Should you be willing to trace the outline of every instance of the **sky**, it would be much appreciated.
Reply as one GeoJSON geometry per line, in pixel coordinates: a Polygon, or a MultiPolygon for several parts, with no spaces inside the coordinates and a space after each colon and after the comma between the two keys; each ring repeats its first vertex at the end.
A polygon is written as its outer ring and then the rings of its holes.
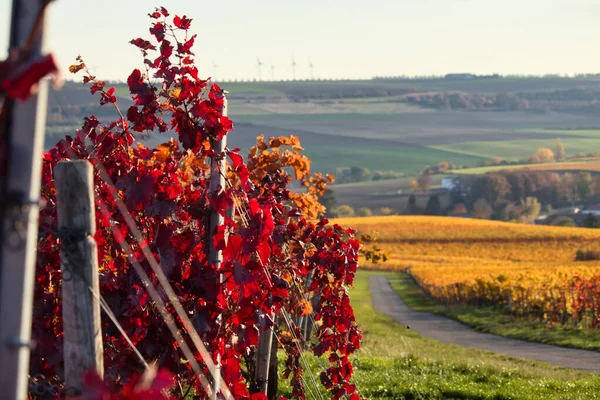
{"type": "MultiPolygon", "coordinates": [[[[317,78],[350,79],[405,75],[410,76],[437,75],[462,72],[482,74],[524,74],[528,75],[593,73],[600,72],[600,0],[250,0],[163,0],[159,4],[146,0],[54,0],[47,21],[47,49],[55,54],[65,71],[79,53],[98,77],[107,80],[125,80],[132,69],[142,67],[141,55],[128,41],[137,37],[148,37],[149,20],[147,14],[161,4],[174,14],[185,15],[193,19],[192,32],[199,34],[194,48],[201,75],[219,80],[251,80],[259,78],[257,59],[262,60],[261,78],[289,79],[293,76],[292,59],[296,60],[296,78],[311,78],[309,62],[313,63],[313,76],[317,78]]],[[[0,57],[6,56],[11,0],[0,1],[0,57]]]]}

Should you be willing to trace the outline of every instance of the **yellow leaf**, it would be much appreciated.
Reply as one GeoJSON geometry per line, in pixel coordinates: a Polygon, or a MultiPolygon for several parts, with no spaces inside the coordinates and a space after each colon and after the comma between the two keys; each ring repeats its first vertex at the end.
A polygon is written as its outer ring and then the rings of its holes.
{"type": "Polygon", "coordinates": [[[74,64],[70,66],[69,67],[69,72],[73,73],[74,74],[85,68],[87,66],[82,62],[78,63],[80,64],[74,64]]]}

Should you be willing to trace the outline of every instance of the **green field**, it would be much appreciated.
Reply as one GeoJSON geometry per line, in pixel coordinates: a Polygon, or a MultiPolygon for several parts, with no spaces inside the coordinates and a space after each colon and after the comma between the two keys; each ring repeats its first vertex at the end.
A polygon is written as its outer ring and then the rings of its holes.
{"type": "Polygon", "coordinates": [[[270,99],[260,101],[254,100],[249,100],[233,99],[229,101],[229,115],[233,118],[243,120],[243,115],[280,114],[298,115],[307,114],[311,115],[318,114],[394,114],[417,113],[426,113],[435,112],[432,110],[418,107],[402,102],[397,97],[376,97],[370,98],[313,100],[309,101],[295,102],[286,99],[268,100],[270,99]]]}
{"type": "MultiPolygon", "coordinates": [[[[529,157],[540,147],[554,148],[556,141],[556,132],[526,128],[519,130],[517,126],[528,123],[538,124],[537,116],[517,115],[518,119],[510,121],[511,113],[487,113],[495,119],[481,120],[483,113],[440,113],[436,112],[420,113],[409,112],[403,113],[373,114],[366,113],[266,114],[248,112],[233,118],[239,123],[253,126],[264,131],[268,137],[271,131],[299,136],[307,150],[306,154],[313,159],[318,170],[330,172],[341,167],[357,166],[383,170],[396,170],[415,175],[426,165],[434,165],[441,161],[449,161],[465,167],[473,167],[485,160],[497,157],[508,160],[517,161],[529,157]],[[478,128],[471,126],[474,122],[491,125],[478,128]],[[354,144],[357,140],[361,141],[357,148],[354,144]]],[[[585,155],[600,151],[600,137],[594,137],[590,130],[581,135],[572,134],[562,139],[568,156],[585,155]]],[[[352,103],[367,107],[377,103],[356,100],[352,103]]],[[[560,123],[557,115],[553,123],[560,123]]]]}
{"type": "Polygon", "coordinates": [[[242,101],[232,100],[228,102],[228,115],[235,120],[237,116],[244,115],[259,115],[270,114],[270,112],[260,108],[254,104],[242,101]]]}
{"type": "Polygon", "coordinates": [[[343,93],[354,93],[355,97],[373,97],[373,92],[381,92],[392,96],[395,92],[408,90],[431,91],[459,91],[480,93],[511,92],[529,92],[551,90],[566,90],[576,87],[585,86],[589,88],[595,88],[600,87],[600,81],[597,77],[579,78],[547,77],[508,77],[496,79],[453,80],[439,79],[387,79],[344,81],[325,80],[319,81],[238,82],[225,82],[220,85],[230,92],[258,94],[269,93],[273,95],[299,96],[313,94],[316,99],[319,95],[333,98],[343,93]]]}
{"type": "MultiPolygon", "coordinates": [[[[264,116],[237,116],[238,122],[247,122],[254,123],[258,125],[277,126],[304,124],[309,121],[319,124],[329,124],[333,123],[348,124],[352,124],[365,121],[370,124],[383,122],[396,123],[402,121],[405,117],[393,114],[382,113],[366,114],[367,115],[352,113],[334,113],[312,114],[290,113],[281,113],[276,115],[264,116]]],[[[343,135],[342,131],[339,135],[343,135]]]]}
{"type": "Polygon", "coordinates": [[[359,145],[345,144],[343,139],[339,145],[321,145],[303,144],[305,148],[305,153],[312,161],[312,167],[313,171],[334,172],[336,168],[345,168],[355,166],[376,170],[391,170],[403,172],[408,175],[417,175],[425,166],[437,164],[441,160],[449,161],[458,165],[475,165],[484,159],[474,156],[461,154],[425,147],[409,145],[392,145],[388,146],[374,145],[368,147],[359,145]]]}
{"type": "MultiPolygon", "coordinates": [[[[374,170],[403,172],[408,177],[414,177],[426,166],[448,161],[466,168],[476,167],[495,157],[516,161],[529,157],[539,147],[554,148],[557,136],[562,138],[568,156],[600,152],[600,122],[600,114],[589,110],[566,112],[567,108],[543,112],[523,111],[462,111],[443,109],[421,108],[406,102],[407,95],[458,92],[471,94],[526,93],[542,97],[557,91],[578,92],[582,87],[588,97],[600,92],[600,81],[597,77],[579,78],[543,77],[506,77],[495,79],[455,80],[443,79],[385,79],[341,81],[227,82],[220,85],[229,91],[229,114],[236,128],[228,137],[229,148],[240,148],[245,155],[261,133],[267,137],[293,134],[300,138],[308,156],[313,162],[313,171],[333,173],[339,168],[358,167],[374,170]]],[[[47,147],[55,143],[63,134],[72,133],[74,126],[79,126],[84,116],[94,113],[104,124],[117,117],[111,108],[89,106],[98,102],[81,83],[68,82],[60,93],[51,93],[49,110],[61,109],[73,125],[65,128],[64,123],[49,117],[47,147]],[[79,113],[71,111],[78,108],[69,106],[83,106],[79,113]]],[[[340,197],[337,202],[378,208],[385,207],[397,208],[402,199],[376,197],[369,199],[362,197],[358,200],[340,197]]],[[[117,84],[116,90],[122,108],[126,109],[130,103],[126,84],[117,84]]],[[[152,148],[171,136],[150,134],[141,142],[152,148]]],[[[481,173],[489,170],[475,170],[467,173],[481,173]]],[[[392,193],[400,188],[390,188],[392,193]]]]}
{"type": "MultiPolygon", "coordinates": [[[[538,148],[543,147],[553,149],[555,145],[555,141],[546,139],[527,139],[523,140],[499,141],[476,141],[455,143],[446,145],[432,146],[437,149],[485,158],[492,158],[497,157],[508,160],[515,161],[527,158],[532,155],[538,148]]],[[[578,138],[566,137],[561,139],[566,149],[567,156],[583,155],[600,153],[600,138],[578,138]]]]}
{"type": "Polygon", "coordinates": [[[578,161],[571,161],[547,163],[525,164],[504,165],[500,165],[472,168],[468,168],[451,171],[455,174],[462,175],[478,175],[493,172],[512,170],[533,170],[556,171],[598,171],[600,159],[590,159],[592,160],[578,161]]]}
{"type": "MultiPolygon", "coordinates": [[[[470,399],[474,400],[493,399],[600,399],[600,382],[595,374],[561,368],[546,364],[443,343],[425,338],[410,330],[402,327],[389,318],[374,311],[372,305],[368,288],[368,275],[375,272],[359,271],[351,297],[357,320],[363,331],[362,347],[352,360],[356,370],[354,382],[358,385],[362,396],[372,399],[470,399]]],[[[317,376],[326,365],[326,361],[307,356],[313,375],[317,376]]],[[[289,395],[289,386],[281,382],[282,395],[289,395]]],[[[390,274],[394,279],[397,274],[390,274]]]]}
{"type": "Polygon", "coordinates": [[[600,129],[528,129],[527,131],[535,133],[553,134],[554,135],[561,138],[571,136],[583,137],[596,138],[600,138],[600,129]]]}
{"type": "MultiPolygon", "coordinates": [[[[366,189],[370,190],[372,189],[379,190],[383,193],[388,193],[392,192],[398,188],[409,188],[411,183],[415,179],[412,177],[402,177],[402,178],[379,180],[374,180],[350,183],[339,184],[335,184],[336,189],[358,190],[366,189]]],[[[436,175],[432,177],[432,182],[439,184],[442,178],[447,175],[436,175]]]]}

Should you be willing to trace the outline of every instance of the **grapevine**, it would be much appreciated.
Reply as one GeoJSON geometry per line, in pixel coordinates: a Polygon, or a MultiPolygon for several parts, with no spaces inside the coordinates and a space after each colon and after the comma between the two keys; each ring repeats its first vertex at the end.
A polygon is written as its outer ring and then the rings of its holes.
{"type": "MultiPolygon", "coordinates": [[[[310,172],[310,160],[298,154],[301,148],[297,138],[272,138],[267,145],[261,137],[246,163],[236,148],[216,155],[213,144],[233,130],[233,122],[223,114],[225,97],[218,84],[201,78],[192,51],[197,36],[189,34],[192,20],[185,16],[171,16],[164,6],[149,14],[151,39],[136,38],[130,42],[141,51],[146,71],[134,70],[126,80],[134,104],[122,113],[114,89],[93,75],[80,56],[70,70],[83,75],[83,81],[102,106],[114,107],[118,119],[106,123],[91,115],[74,135],[66,137],[44,155],[42,193],[46,203],[41,210],[34,315],[33,336],[38,344],[32,356],[31,373],[60,378],[62,367],[61,275],[53,169],[59,161],[73,158],[89,160],[96,172],[94,179],[101,290],[117,318],[145,359],[172,373],[180,387],[191,387],[199,399],[207,395],[179,351],[179,343],[171,337],[160,315],[132,269],[128,257],[111,232],[116,226],[155,285],[158,281],[143,254],[148,249],[159,262],[194,326],[177,323],[186,341],[191,328],[197,330],[215,362],[220,359],[222,378],[235,398],[262,398],[253,392],[246,357],[256,351],[259,331],[273,326],[273,319],[260,319],[259,315],[300,315],[306,311],[305,294],[320,294],[314,317],[319,323],[313,351],[317,356],[327,355],[332,365],[321,374],[321,381],[334,397],[360,398],[351,380],[353,369],[348,357],[360,346],[361,335],[355,320],[346,288],[352,285],[357,265],[359,242],[353,230],[315,219],[323,210],[316,200],[326,186],[327,178],[310,172]],[[214,157],[230,160],[226,186],[211,194],[208,185],[212,172],[208,161],[214,157]],[[151,150],[136,140],[141,136],[170,130],[177,134],[177,140],[171,140],[151,150]],[[143,241],[135,240],[114,200],[115,193],[125,204],[143,236],[143,241]],[[296,194],[287,189],[293,178],[285,171],[290,167],[307,190],[305,194],[296,194]],[[213,210],[224,216],[225,223],[209,233],[209,215],[213,210]],[[209,263],[207,254],[211,245],[223,251],[221,266],[209,263]],[[228,210],[236,208],[237,214],[229,215],[228,210]],[[265,152],[275,154],[264,160],[265,152]]],[[[127,384],[144,370],[115,327],[103,319],[106,381],[117,386],[127,384]]],[[[299,352],[287,348],[286,364],[296,398],[305,399],[299,352]]]]}

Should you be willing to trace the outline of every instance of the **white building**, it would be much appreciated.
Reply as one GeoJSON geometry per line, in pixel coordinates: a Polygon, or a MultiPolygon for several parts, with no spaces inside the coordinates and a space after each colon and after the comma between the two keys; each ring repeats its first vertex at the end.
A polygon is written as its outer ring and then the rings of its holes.
{"type": "Polygon", "coordinates": [[[443,178],[441,182],[441,188],[443,189],[452,190],[456,186],[455,179],[456,178],[443,178]]]}

